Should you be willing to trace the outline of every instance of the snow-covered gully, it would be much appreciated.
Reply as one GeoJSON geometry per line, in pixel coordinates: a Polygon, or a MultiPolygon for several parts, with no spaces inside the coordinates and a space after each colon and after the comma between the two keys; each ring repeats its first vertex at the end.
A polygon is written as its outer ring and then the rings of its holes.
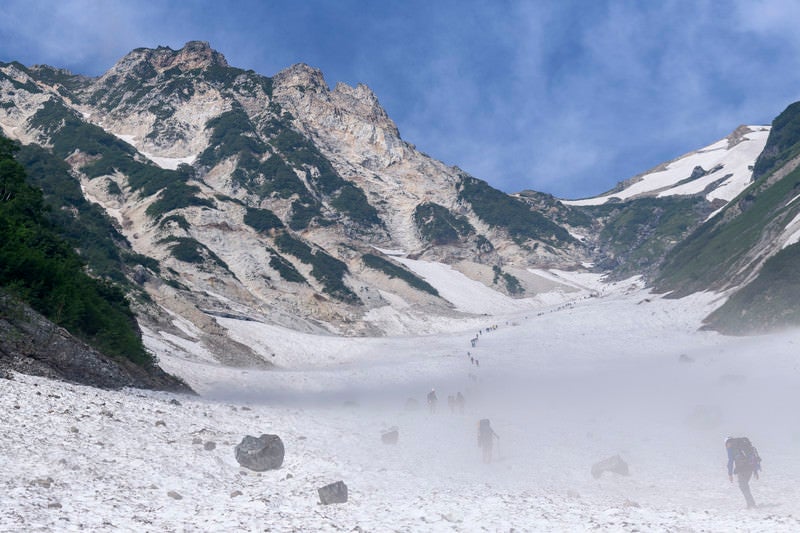
{"type": "MultiPolygon", "coordinates": [[[[620,290],[542,310],[486,317],[483,326],[427,336],[362,339],[304,336],[284,330],[285,342],[315,342],[316,361],[309,356],[277,371],[237,369],[160,354],[163,368],[184,376],[201,396],[188,397],[134,390],[106,391],[16,374],[0,383],[0,531],[800,531],[800,456],[800,449],[798,331],[755,338],[733,338],[696,330],[712,297],[666,300],[638,290],[620,290]],[[751,484],[759,508],[747,511],[736,484],[727,481],[723,441],[728,434],[749,436],[763,456],[764,475],[751,484]],[[281,469],[258,473],[239,466],[233,450],[245,435],[278,434],[287,447],[281,469]],[[476,440],[477,420],[488,417],[499,436],[491,464],[483,464],[476,440]],[[340,479],[350,488],[348,503],[320,506],[317,488],[340,479]],[[630,465],[630,475],[590,475],[593,463],[617,454],[630,465]],[[464,412],[451,412],[446,399],[460,391],[467,397],[464,412]],[[396,425],[400,434],[397,444],[383,444],[380,432],[396,425]],[[440,400],[436,414],[428,410],[424,397],[434,387],[440,400]]],[[[256,339],[259,332],[241,327],[238,334],[256,339]]]]}

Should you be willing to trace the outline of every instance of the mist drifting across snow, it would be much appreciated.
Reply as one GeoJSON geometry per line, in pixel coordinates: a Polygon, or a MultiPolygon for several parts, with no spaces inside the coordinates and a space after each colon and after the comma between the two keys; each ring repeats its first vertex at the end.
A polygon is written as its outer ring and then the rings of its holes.
{"type": "Polygon", "coordinates": [[[562,496],[567,493],[612,505],[631,500],[644,506],[739,509],[742,502],[737,488],[726,480],[724,438],[729,435],[750,437],[765,459],[763,480],[752,485],[755,496],[766,508],[794,509],[800,500],[792,497],[800,471],[800,461],[795,456],[800,443],[800,420],[795,411],[800,402],[800,371],[797,356],[800,332],[748,338],[725,337],[691,327],[695,317],[670,301],[643,308],[629,302],[595,302],[545,315],[519,314],[501,319],[488,317],[486,326],[497,324],[496,331],[466,331],[448,336],[392,339],[370,359],[344,360],[322,368],[249,374],[241,383],[215,386],[204,392],[209,398],[295,407],[322,420],[320,430],[332,452],[346,456],[365,471],[382,471],[421,489],[488,491],[498,487],[522,493],[542,491],[562,496]],[[491,465],[483,464],[477,442],[477,420],[488,417],[499,436],[491,465]],[[605,473],[598,481],[590,475],[591,464],[617,454],[630,464],[630,477],[605,473]],[[395,447],[380,444],[380,431],[397,426],[401,439],[395,447]],[[447,397],[460,391],[466,395],[465,413],[451,412],[447,397]],[[435,387],[439,400],[436,414],[429,412],[424,396],[435,387]],[[418,408],[408,409],[408,398],[416,400],[418,408]],[[479,339],[474,348],[468,341],[476,335],[479,339]]]}

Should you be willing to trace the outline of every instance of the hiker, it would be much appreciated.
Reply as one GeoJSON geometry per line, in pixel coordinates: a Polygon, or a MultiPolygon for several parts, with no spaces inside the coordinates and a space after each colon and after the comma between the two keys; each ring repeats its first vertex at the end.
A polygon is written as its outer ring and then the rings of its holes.
{"type": "Polygon", "coordinates": [[[463,395],[459,390],[457,393],[455,402],[460,414],[464,414],[465,398],[463,395]]]}
{"type": "Polygon", "coordinates": [[[729,481],[733,483],[733,473],[737,475],[739,487],[745,498],[748,509],[756,507],[756,504],[750,490],[749,483],[752,476],[759,480],[759,475],[761,459],[756,448],[751,443],[747,437],[738,437],[740,438],[727,437],[725,443],[728,459],[727,466],[729,481]]]}
{"type": "Polygon", "coordinates": [[[492,462],[492,454],[493,442],[495,438],[499,439],[499,437],[491,427],[489,419],[483,419],[479,421],[478,430],[478,444],[483,453],[483,462],[487,464],[492,462]]]}
{"type": "Polygon", "coordinates": [[[431,414],[435,414],[436,410],[436,406],[438,399],[434,389],[431,389],[427,396],[427,400],[429,408],[431,414]]]}

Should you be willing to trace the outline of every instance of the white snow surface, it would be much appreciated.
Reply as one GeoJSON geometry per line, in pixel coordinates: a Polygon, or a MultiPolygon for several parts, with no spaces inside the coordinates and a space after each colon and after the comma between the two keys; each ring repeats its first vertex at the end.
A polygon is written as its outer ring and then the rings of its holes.
{"type": "Polygon", "coordinates": [[[749,185],[752,175],[752,165],[765,146],[770,130],[770,126],[747,126],[751,131],[745,135],[742,141],[729,148],[727,138],[683,156],[653,171],[646,173],[623,190],[591,198],[579,200],[561,200],[566,205],[603,205],[612,198],[625,200],[642,195],[654,195],[658,197],[698,194],[719,180],[724,181],[705,195],[708,201],[719,199],[730,201],[749,185]],[[681,184],[682,180],[688,180],[696,166],[702,167],[709,174],[681,184]]]}
{"type": "Polygon", "coordinates": [[[494,314],[515,310],[530,309],[538,301],[534,298],[515,299],[498,292],[477,281],[471,279],[465,275],[455,270],[449,265],[436,262],[414,260],[399,256],[394,258],[436,288],[441,297],[453,304],[460,311],[477,314],[494,314]]]}
{"type": "Polygon", "coordinates": [[[785,532],[800,530],[800,420],[797,416],[800,330],[753,338],[727,337],[697,329],[703,317],[722,300],[713,293],[676,300],[665,299],[627,283],[592,289],[597,294],[554,306],[482,317],[482,325],[428,336],[375,338],[315,336],[274,328],[258,334],[229,318],[219,322],[249,341],[295,348],[278,371],[225,367],[203,359],[159,353],[161,366],[189,381],[199,397],[134,390],[106,391],[17,374],[0,382],[0,531],[592,531],[746,531],[785,532]],[[760,480],[750,483],[759,508],[747,511],[737,485],[726,478],[724,440],[727,435],[747,435],[758,448],[765,466],[760,480]],[[245,435],[279,434],[287,451],[280,469],[258,473],[239,466],[233,450],[245,435]],[[488,417],[499,436],[491,465],[482,463],[476,441],[476,423],[488,417]],[[595,480],[590,473],[593,463],[618,453],[630,465],[630,476],[607,474],[595,480]],[[350,490],[348,503],[324,506],[318,503],[317,488],[342,479],[350,490]],[[451,413],[446,399],[460,390],[467,396],[465,413],[451,413]],[[382,444],[380,431],[396,425],[401,437],[396,445],[382,444]],[[424,397],[434,386],[440,398],[437,413],[428,413],[424,397]],[[408,398],[417,399],[420,409],[407,409],[408,398]]]}

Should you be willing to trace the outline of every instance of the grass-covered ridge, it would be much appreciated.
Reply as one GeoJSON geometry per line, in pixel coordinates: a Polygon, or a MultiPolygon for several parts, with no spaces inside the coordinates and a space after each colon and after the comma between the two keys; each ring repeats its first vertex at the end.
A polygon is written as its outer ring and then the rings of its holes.
{"type": "Polygon", "coordinates": [[[418,205],[415,209],[413,216],[415,224],[423,240],[435,245],[442,245],[455,243],[476,233],[475,229],[465,217],[453,213],[443,206],[431,202],[418,205]]]}
{"type": "Polygon", "coordinates": [[[756,279],[731,296],[725,304],[713,312],[706,320],[706,326],[726,334],[739,335],[758,333],[779,328],[800,326],[800,267],[800,243],[796,243],[780,251],[765,262],[756,279]]]}
{"type": "Polygon", "coordinates": [[[125,295],[117,285],[91,277],[84,272],[84,262],[64,239],[58,236],[53,225],[47,218],[42,192],[28,183],[24,169],[14,158],[16,145],[4,137],[0,137],[0,288],[24,301],[52,321],[106,354],[127,359],[141,365],[150,365],[155,361],[143,346],[135,319],[125,295]]]}
{"type": "Polygon", "coordinates": [[[790,105],[777,117],[773,120],[771,129],[764,149],[754,164],[753,176],[755,180],[768,174],[800,154],[800,101],[790,105]]]}
{"type": "Polygon", "coordinates": [[[485,182],[469,176],[462,176],[458,193],[459,199],[468,203],[479,218],[492,227],[505,229],[514,241],[521,244],[530,239],[538,240],[549,244],[568,243],[574,242],[574,238],[563,228],[556,224],[540,213],[532,210],[525,202],[494,189],[485,182]]]}
{"type": "Polygon", "coordinates": [[[298,283],[307,283],[307,281],[299,271],[295,268],[293,264],[274,250],[268,249],[270,256],[269,266],[278,272],[281,278],[289,282],[298,283]]]}
{"type": "Polygon", "coordinates": [[[439,296],[438,291],[432,286],[424,280],[402,266],[392,262],[382,257],[372,254],[364,254],[361,259],[365,266],[382,272],[391,278],[397,278],[402,280],[413,288],[426,292],[434,296],[439,296]]]}

